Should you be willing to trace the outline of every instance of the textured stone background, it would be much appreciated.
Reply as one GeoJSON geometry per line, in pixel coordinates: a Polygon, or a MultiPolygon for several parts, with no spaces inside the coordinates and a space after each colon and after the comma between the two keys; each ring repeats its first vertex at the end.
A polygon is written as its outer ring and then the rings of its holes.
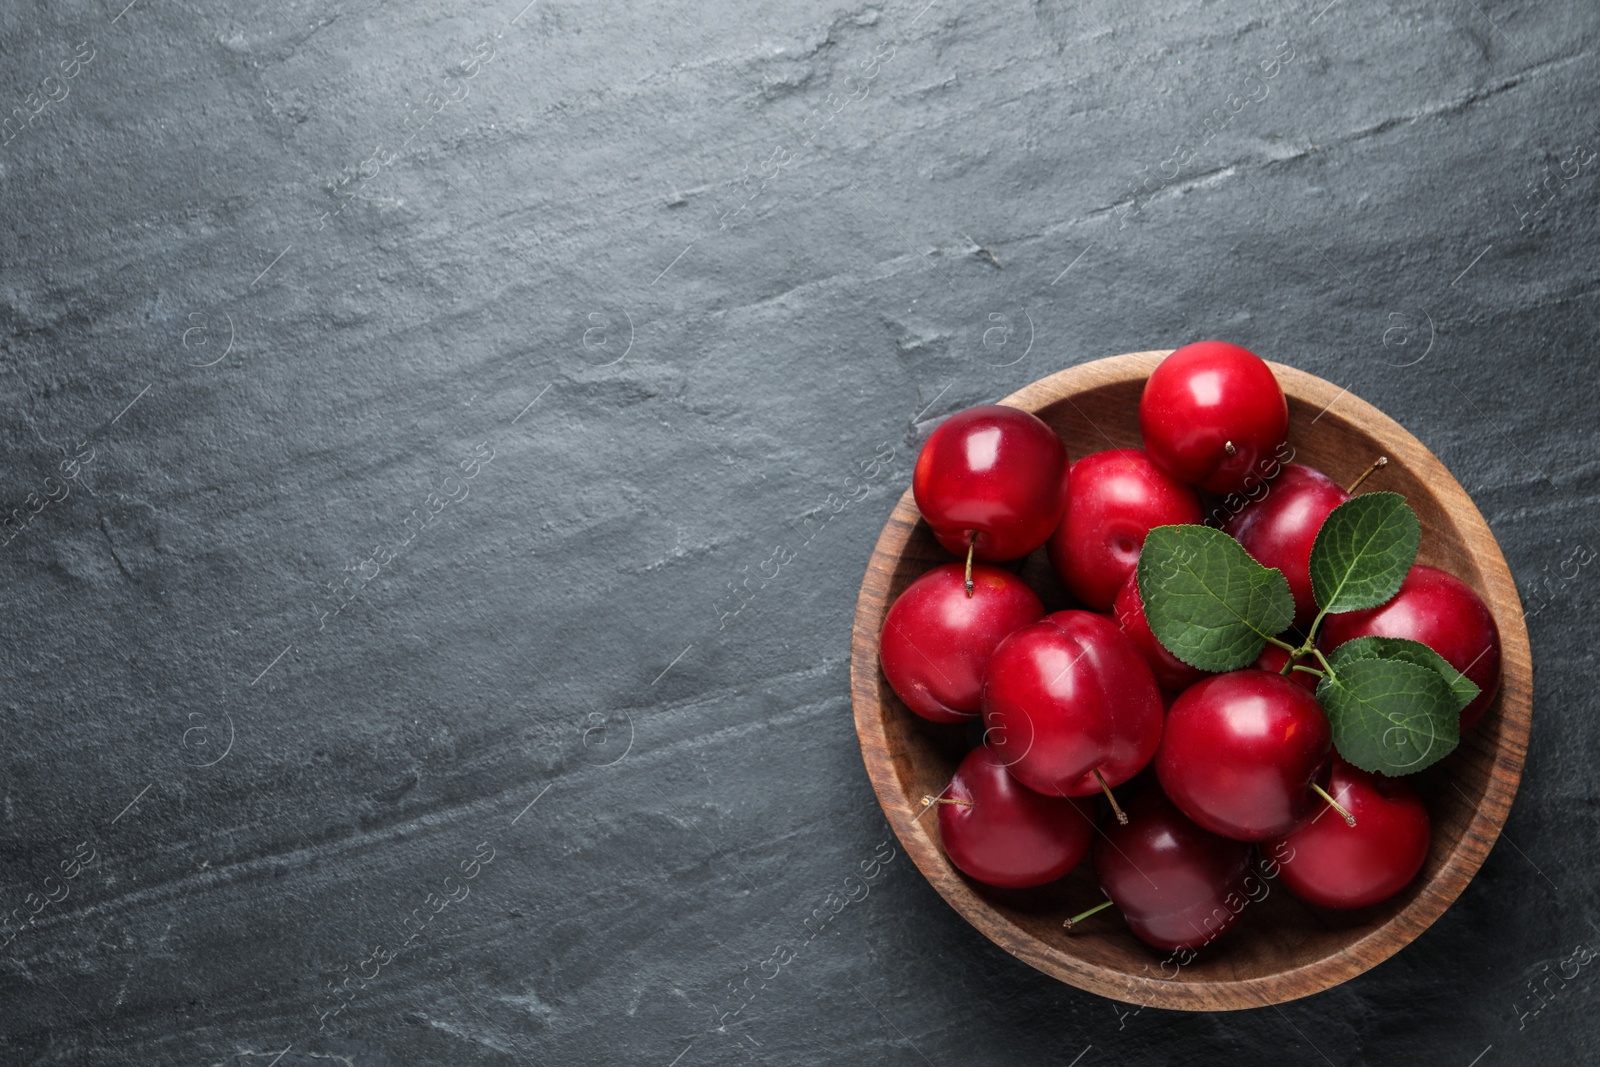
{"type": "Polygon", "coordinates": [[[21,108],[0,148],[1,503],[32,518],[0,551],[0,791],[0,1059],[9,1064],[781,1064],[1519,1063],[1594,1058],[1597,964],[1563,982],[1559,962],[1599,936],[1594,677],[1597,524],[1595,273],[1600,153],[1593,5],[1386,0],[812,4],[373,3],[190,4],[177,0],[31,0],[0,11],[0,108],[21,108]],[[1414,945],[1363,978],[1284,1008],[1210,1017],[1123,1009],[1030,971],[971,930],[899,856],[774,979],[762,965],[889,835],[861,766],[847,698],[848,621],[870,547],[933,420],[1075,362],[1218,335],[1335,381],[1400,418],[1450,466],[1487,514],[1527,595],[1538,676],[1534,743],[1507,835],[1458,904],[1414,945]],[[805,546],[773,575],[778,542],[805,546]]]}

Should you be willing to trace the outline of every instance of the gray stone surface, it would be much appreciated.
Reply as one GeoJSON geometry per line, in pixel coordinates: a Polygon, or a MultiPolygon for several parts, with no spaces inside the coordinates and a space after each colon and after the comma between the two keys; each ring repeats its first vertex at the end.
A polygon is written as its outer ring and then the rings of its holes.
{"type": "Polygon", "coordinates": [[[0,918],[17,910],[0,964],[0,1061],[19,1064],[622,1063],[1189,1064],[1582,1062],[1596,1055],[1594,971],[1560,964],[1599,936],[1593,619],[1600,569],[1572,553],[1600,543],[1595,415],[1596,11],[1587,3],[1267,2],[740,5],[300,2],[254,5],[69,0],[0,10],[0,107],[22,109],[0,145],[0,498],[31,519],[1,550],[0,918]],[[933,419],[1088,358],[1221,336],[1344,385],[1404,421],[1474,493],[1529,596],[1537,675],[1536,734],[1508,835],[1457,905],[1410,948],[1359,980],[1284,1008],[1211,1017],[1122,1009],[1030,971],[971,930],[899,855],[792,960],[769,961],[888,834],[860,764],[847,693],[849,617],[869,548],[933,419]],[[740,611],[730,583],[761,589],[740,611]],[[779,541],[799,551],[773,575],[779,541]]]}

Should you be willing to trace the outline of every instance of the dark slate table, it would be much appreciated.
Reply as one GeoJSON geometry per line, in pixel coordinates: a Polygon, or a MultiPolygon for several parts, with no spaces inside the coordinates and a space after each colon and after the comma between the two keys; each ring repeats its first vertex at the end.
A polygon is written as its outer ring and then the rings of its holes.
{"type": "Polygon", "coordinates": [[[0,12],[0,171],[4,550],[0,1059],[9,1064],[714,1064],[1504,1064],[1592,1059],[1600,1000],[1586,946],[1598,945],[1595,760],[1596,446],[1597,10],[1586,4],[1328,2],[689,5],[312,3],[235,5],[69,0],[0,12]],[[1453,469],[1490,519],[1528,600],[1539,694],[1532,752],[1507,833],[1462,899],[1412,947],[1357,981],[1282,1008],[1207,1017],[1125,1008],[1037,975],[975,933],[894,853],[860,761],[847,692],[849,619],[868,552],[934,420],[1085,359],[1219,335],[1328,378],[1398,416],[1453,469]],[[871,893],[804,925],[864,862],[871,893]]]}

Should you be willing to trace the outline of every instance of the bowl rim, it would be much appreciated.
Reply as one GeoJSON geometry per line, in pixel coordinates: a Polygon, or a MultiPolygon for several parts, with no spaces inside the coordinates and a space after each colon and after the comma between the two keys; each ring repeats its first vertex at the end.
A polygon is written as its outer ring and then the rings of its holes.
{"type": "MultiPolygon", "coordinates": [[[[935,837],[898,784],[878,695],[878,638],[888,606],[887,579],[921,519],[910,486],[900,496],[874,546],[859,593],[852,631],[851,682],[855,726],[869,778],[890,826],[923,876],[963,918],[1003,949],[1041,971],[1074,986],[1122,1002],[1179,1010],[1234,1010],[1282,1003],[1328,989],[1377,965],[1416,938],[1458,898],[1483,863],[1502,830],[1520,782],[1531,727],[1533,678],[1529,640],[1520,598],[1502,551],[1477,506],[1441,461],[1398,422],[1348,390],[1298,368],[1268,361],[1285,393],[1328,412],[1338,404],[1341,417],[1380,440],[1388,457],[1428,485],[1469,546],[1482,575],[1486,604],[1514,606],[1514,613],[1494,615],[1501,637],[1500,725],[1483,797],[1443,866],[1406,907],[1335,953],[1283,971],[1252,978],[1164,980],[1138,976],[1086,961],[1037,939],[988,902],[952,871],[935,837]]],[[[1143,379],[1172,349],[1132,352],[1077,364],[1026,385],[997,403],[1033,412],[1071,398],[1079,392],[1143,379]]]]}

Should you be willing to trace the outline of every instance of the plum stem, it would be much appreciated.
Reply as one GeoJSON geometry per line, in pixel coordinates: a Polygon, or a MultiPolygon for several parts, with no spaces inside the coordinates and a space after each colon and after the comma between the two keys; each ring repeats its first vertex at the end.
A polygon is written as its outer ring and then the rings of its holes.
{"type": "Polygon", "coordinates": [[[1343,817],[1348,826],[1352,827],[1356,826],[1356,819],[1352,814],[1319,785],[1312,783],[1311,788],[1322,797],[1330,807],[1343,817]]]}
{"type": "Polygon", "coordinates": [[[1238,454],[1236,448],[1230,440],[1224,442],[1224,451],[1230,458],[1238,454]]]}
{"type": "Polygon", "coordinates": [[[1111,906],[1113,902],[1109,898],[1101,903],[1077,915],[1064,920],[1063,926],[1070,930],[1077,924],[1111,906]]]}
{"type": "Polygon", "coordinates": [[[1128,825],[1128,817],[1116,800],[1106,780],[1097,767],[1093,773],[1110,805],[1119,824],[1128,825]]]}
{"type": "Polygon", "coordinates": [[[973,560],[975,549],[976,531],[969,533],[969,544],[965,566],[965,596],[970,599],[974,592],[974,586],[972,574],[973,560]]]}
{"type": "Polygon", "coordinates": [[[969,807],[972,806],[972,801],[953,798],[938,797],[930,795],[925,795],[922,799],[922,803],[925,808],[938,804],[965,806],[969,807]]]}
{"type": "Polygon", "coordinates": [[[1364,481],[1377,471],[1387,466],[1389,461],[1387,457],[1380,455],[1371,466],[1355,479],[1344,491],[1352,497],[1364,481]]]}

